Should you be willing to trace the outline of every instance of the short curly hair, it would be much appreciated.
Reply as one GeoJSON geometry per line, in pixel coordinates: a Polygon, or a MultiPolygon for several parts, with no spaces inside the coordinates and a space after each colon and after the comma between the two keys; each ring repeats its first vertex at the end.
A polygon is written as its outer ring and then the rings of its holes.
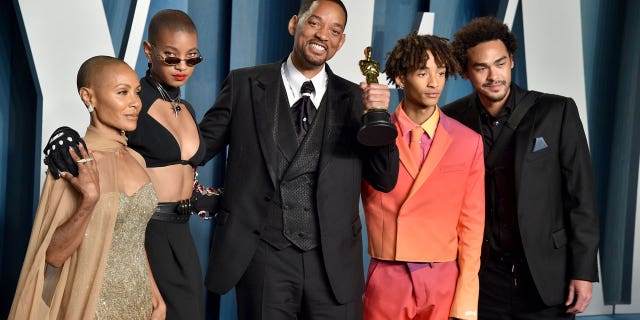
{"type": "Polygon", "coordinates": [[[446,77],[452,75],[456,78],[456,72],[459,72],[459,66],[457,61],[451,50],[451,46],[448,42],[448,39],[432,35],[418,35],[417,32],[412,32],[404,38],[398,40],[392,51],[388,55],[384,71],[388,79],[388,84],[396,84],[395,77],[402,76],[419,69],[426,65],[428,58],[427,52],[431,51],[437,65],[442,66],[446,68],[446,77]]]}
{"type": "Polygon", "coordinates": [[[481,43],[494,40],[498,40],[502,41],[511,57],[514,57],[517,49],[517,40],[515,34],[509,30],[508,26],[496,18],[491,16],[475,18],[456,32],[452,44],[454,54],[461,68],[459,72],[463,73],[467,67],[467,50],[481,43]]]}

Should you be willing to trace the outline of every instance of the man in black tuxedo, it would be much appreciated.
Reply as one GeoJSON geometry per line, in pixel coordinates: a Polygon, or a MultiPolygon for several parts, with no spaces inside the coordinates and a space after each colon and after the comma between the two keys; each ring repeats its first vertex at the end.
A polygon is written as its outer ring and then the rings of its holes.
{"type": "Polygon", "coordinates": [[[587,308],[592,294],[592,282],[598,280],[597,255],[599,236],[597,217],[594,200],[594,183],[588,147],[575,102],[570,98],[525,90],[510,82],[516,48],[516,36],[502,23],[491,16],[473,20],[454,35],[453,47],[462,68],[461,76],[470,80],[476,92],[444,107],[444,112],[481,134],[485,145],[486,218],[480,278],[479,319],[570,319],[587,308]]]}
{"type": "Polygon", "coordinates": [[[365,108],[387,108],[390,94],[387,86],[380,84],[354,84],[334,74],[326,63],[340,48],[345,41],[346,9],[340,0],[303,1],[299,13],[290,19],[288,29],[294,40],[293,50],[287,58],[276,63],[235,70],[229,74],[213,107],[206,113],[200,125],[209,158],[228,147],[228,158],[223,196],[220,209],[216,215],[217,225],[212,245],[205,284],[214,293],[223,294],[235,286],[239,319],[360,319],[362,314],[363,272],[359,196],[362,177],[379,190],[388,191],[394,187],[397,179],[399,157],[395,142],[379,147],[366,147],[357,143],[356,136],[365,108]]]}

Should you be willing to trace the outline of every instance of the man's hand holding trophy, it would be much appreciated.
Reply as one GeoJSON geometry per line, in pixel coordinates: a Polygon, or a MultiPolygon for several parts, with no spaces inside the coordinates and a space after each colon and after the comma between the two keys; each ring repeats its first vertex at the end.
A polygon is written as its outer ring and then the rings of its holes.
{"type": "Polygon", "coordinates": [[[365,104],[365,111],[362,117],[362,125],[357,134],[357,138],[360,143],[367,146],[381,146],[391,144],[397,136],[397,128],[389,121],[390,116],[387,110],[388,106],[390,93],[387,87],[383,85],[378,85],[378,76],[380,72],[380,66],[378,62],[372,59],[372,52],[371,47],[367,47],[364,52],[365,56],[365,60],[360,60],[359,64],[361,72],[366,78],[366,83],[359,84],[363,90],[363,100],[365,104]]]}

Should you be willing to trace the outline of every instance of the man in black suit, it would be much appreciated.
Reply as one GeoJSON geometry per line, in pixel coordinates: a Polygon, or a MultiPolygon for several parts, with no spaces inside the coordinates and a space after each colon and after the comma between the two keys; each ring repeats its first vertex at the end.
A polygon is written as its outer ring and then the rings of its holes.
{"type": "Polygon", "coordinates": [[[454,35],[453,47],[462,68],[461,76],[470,80],[476,92],[444,107],[442,111],[483,135],[485,148],[486,218],[480,279],[479,319],[570,319],[587,308],[592,294],[592,282],[598,279],[597,265],[598,223],[594,200],[594,183],[588,147],[575,102],[570,98],[524,90],[510,81],[516,47],[515,35],[502,23],[491,16],[473,20],[454,35]]]}
{"type": "Polygon", "coordinates": [[[214,105],[205,115],[200,125],[209,158],[228,147],[228,160],[221,208],[216,215],[217,221],[205,284],[214,293],[223,294],[235,286],[239,319],[360,319],[362,314],[363,272],[359,196],[362,177],[379,190],[388,191],[394,187],[397,179],[399,157],[395,142],[379,147],[366,147],[357,143],[356,136],[365,108],[388,108],[389,88],[381,84],[357,85],[335,75],[326,63],[340,48],[345,41],[346,9],[340,0],[304,1],[298,13],[289,20],[288,29],[294,40],[293,50],[287,58],[280,62],[232,71],[228,76],[214,105]]]}

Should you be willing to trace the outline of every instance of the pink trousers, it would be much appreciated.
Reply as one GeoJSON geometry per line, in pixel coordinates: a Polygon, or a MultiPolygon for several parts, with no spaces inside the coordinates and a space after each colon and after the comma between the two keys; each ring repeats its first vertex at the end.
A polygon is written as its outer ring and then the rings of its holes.
{"type": "Polygon", "coordinates": [[[378,320],[415,319],[444,320],[448,319],[457,281],[458,272],[457,261],[434,263],[418,266],[404,262],[385,261],[372,258],[369,266],[368,275],[364,297],[364,320],[378,320]]]}

